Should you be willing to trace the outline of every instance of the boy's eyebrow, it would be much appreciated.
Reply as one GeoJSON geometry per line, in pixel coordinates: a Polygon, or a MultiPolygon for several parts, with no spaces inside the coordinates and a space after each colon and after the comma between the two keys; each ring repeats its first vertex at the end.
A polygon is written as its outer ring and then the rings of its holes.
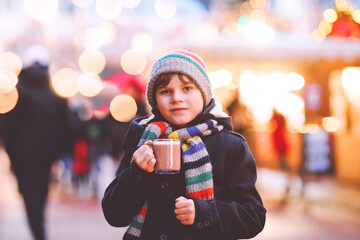
{"type": "Polygon", "coordinates": [[[186,83],[185,80],[182,84],[182,85],[186,85],[191,84],[195,85],[195,83],[191,81],[187,81],[186,83]]]}
{"type": "MultiPolygon", "coordinates": [[[[196,84],[191,81],[186,82],[184,81],[183,80],[181,85],[183,86],[191,84],[192,85],[196,86],[196,84]]],[[[159,86],[158,85],[157,89],[163,89],[168,87],[168,85],[164,86],[161,86],[163,87],[159,86]]]]}

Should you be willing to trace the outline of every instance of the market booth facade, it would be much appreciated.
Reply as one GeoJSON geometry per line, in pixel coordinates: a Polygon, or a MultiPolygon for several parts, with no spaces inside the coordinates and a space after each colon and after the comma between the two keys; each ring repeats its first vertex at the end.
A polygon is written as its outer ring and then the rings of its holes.
{"type": "Polygon", "coordinates": [[[313,41],[306,41],[301,45],[291,45],[291,39],[269,46],[240,43],[236,46],[226,47],[226,44],[214,48],[198,47],[190,47],[206,59],[209,70],[213,75],[214,91],[217,100],[222,103],[232,116],[235,127],[239,129],[246,138],[260,166],[275,168],[279,168],[279,160],[272,143],[272,136],[275,127],[271,120],[274,109],[285,116],[287,128],[286,137],[288,143],[287,160],[292,170],[298,173],[304,168],[309,172],[320,174],[328,174],[336,176],[339,180],[360,183],[360,151],[359,147],[360,142],[360,46],[355,42],[340,42],[336,40],[327,40],[320,43],[313,41]],[[237,108],[234,112],[234,102],[237,108]]]}

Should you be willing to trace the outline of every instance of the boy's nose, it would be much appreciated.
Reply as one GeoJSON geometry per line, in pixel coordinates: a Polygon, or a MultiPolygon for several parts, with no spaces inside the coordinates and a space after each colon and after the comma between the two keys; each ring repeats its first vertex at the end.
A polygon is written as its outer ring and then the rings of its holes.
{"type": "Polygon", "coordinates": [[[173,103],[182,102],[183,100],[183,96],[181,92],[179,91],[174,91],[172,97],[172,101],[173,103]]]}

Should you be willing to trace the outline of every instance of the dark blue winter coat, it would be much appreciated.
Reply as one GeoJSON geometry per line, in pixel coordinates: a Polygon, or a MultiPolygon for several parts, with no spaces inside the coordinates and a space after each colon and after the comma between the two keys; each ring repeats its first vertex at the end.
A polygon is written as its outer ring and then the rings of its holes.
{"type": "MultiPolygon", "coordinates": [[[[139,120],[132,121],[124,145],[125,154],[117,171],[116,177],[106,190],[102,203],[103,211],[106,219],[111,226],[126,227],[139,212],[144,203],[148,202],[148,210],[142,232],[141,238],[146,240],[159,239],[178,240],[176,239],[220,240],[246,238],[251,238],[261,232],[264,226],[266,212],[261,199],[255,187],[256,177],[256,165],[253,157],[244,138],[240,135],[231,131],[232,127],[230,118],[215,119],[227,129],[216,134],[208,136],[202,138],[210,157],[213,168],[214,194],[215,198],[211,200],[194,199],[196,212],[194,225],[182,225],[176,218],[174,212],[175,199],[180,196],[186,196],[185,189],[185,179],[183,171],[174,175],[160,175],[146,172],[138,168],[136,164],[131,162],[132,155],[136,149],[140,138],[145,127],[138,124],[139,120]]],[[[202,122],[207,118],[214,118],[205,110],[200,118],[195,120],[202,122]]]]}

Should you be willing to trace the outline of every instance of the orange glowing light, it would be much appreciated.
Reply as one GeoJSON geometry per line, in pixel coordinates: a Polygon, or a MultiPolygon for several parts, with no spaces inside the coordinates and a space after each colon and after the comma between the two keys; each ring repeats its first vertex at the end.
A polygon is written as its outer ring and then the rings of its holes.
{"type": "Polygon", "coordinates": [[[0,93],[0,113],[2,114],[6,113],[10,111],[16,106],[18,99],[19,95],[18,94],[17,88],[13,88],[9,93],[4,93],[6,94],[0,93]]]}
{"type": "Polygon", "coordinates": [[[135,101],[131,96],[124,94],[115,97],[112,101],[110,105],[110,112],[111,114],[117,121],[124,122],[128,121],[136,115],[137,110],[137,106],[135,101]]]}

